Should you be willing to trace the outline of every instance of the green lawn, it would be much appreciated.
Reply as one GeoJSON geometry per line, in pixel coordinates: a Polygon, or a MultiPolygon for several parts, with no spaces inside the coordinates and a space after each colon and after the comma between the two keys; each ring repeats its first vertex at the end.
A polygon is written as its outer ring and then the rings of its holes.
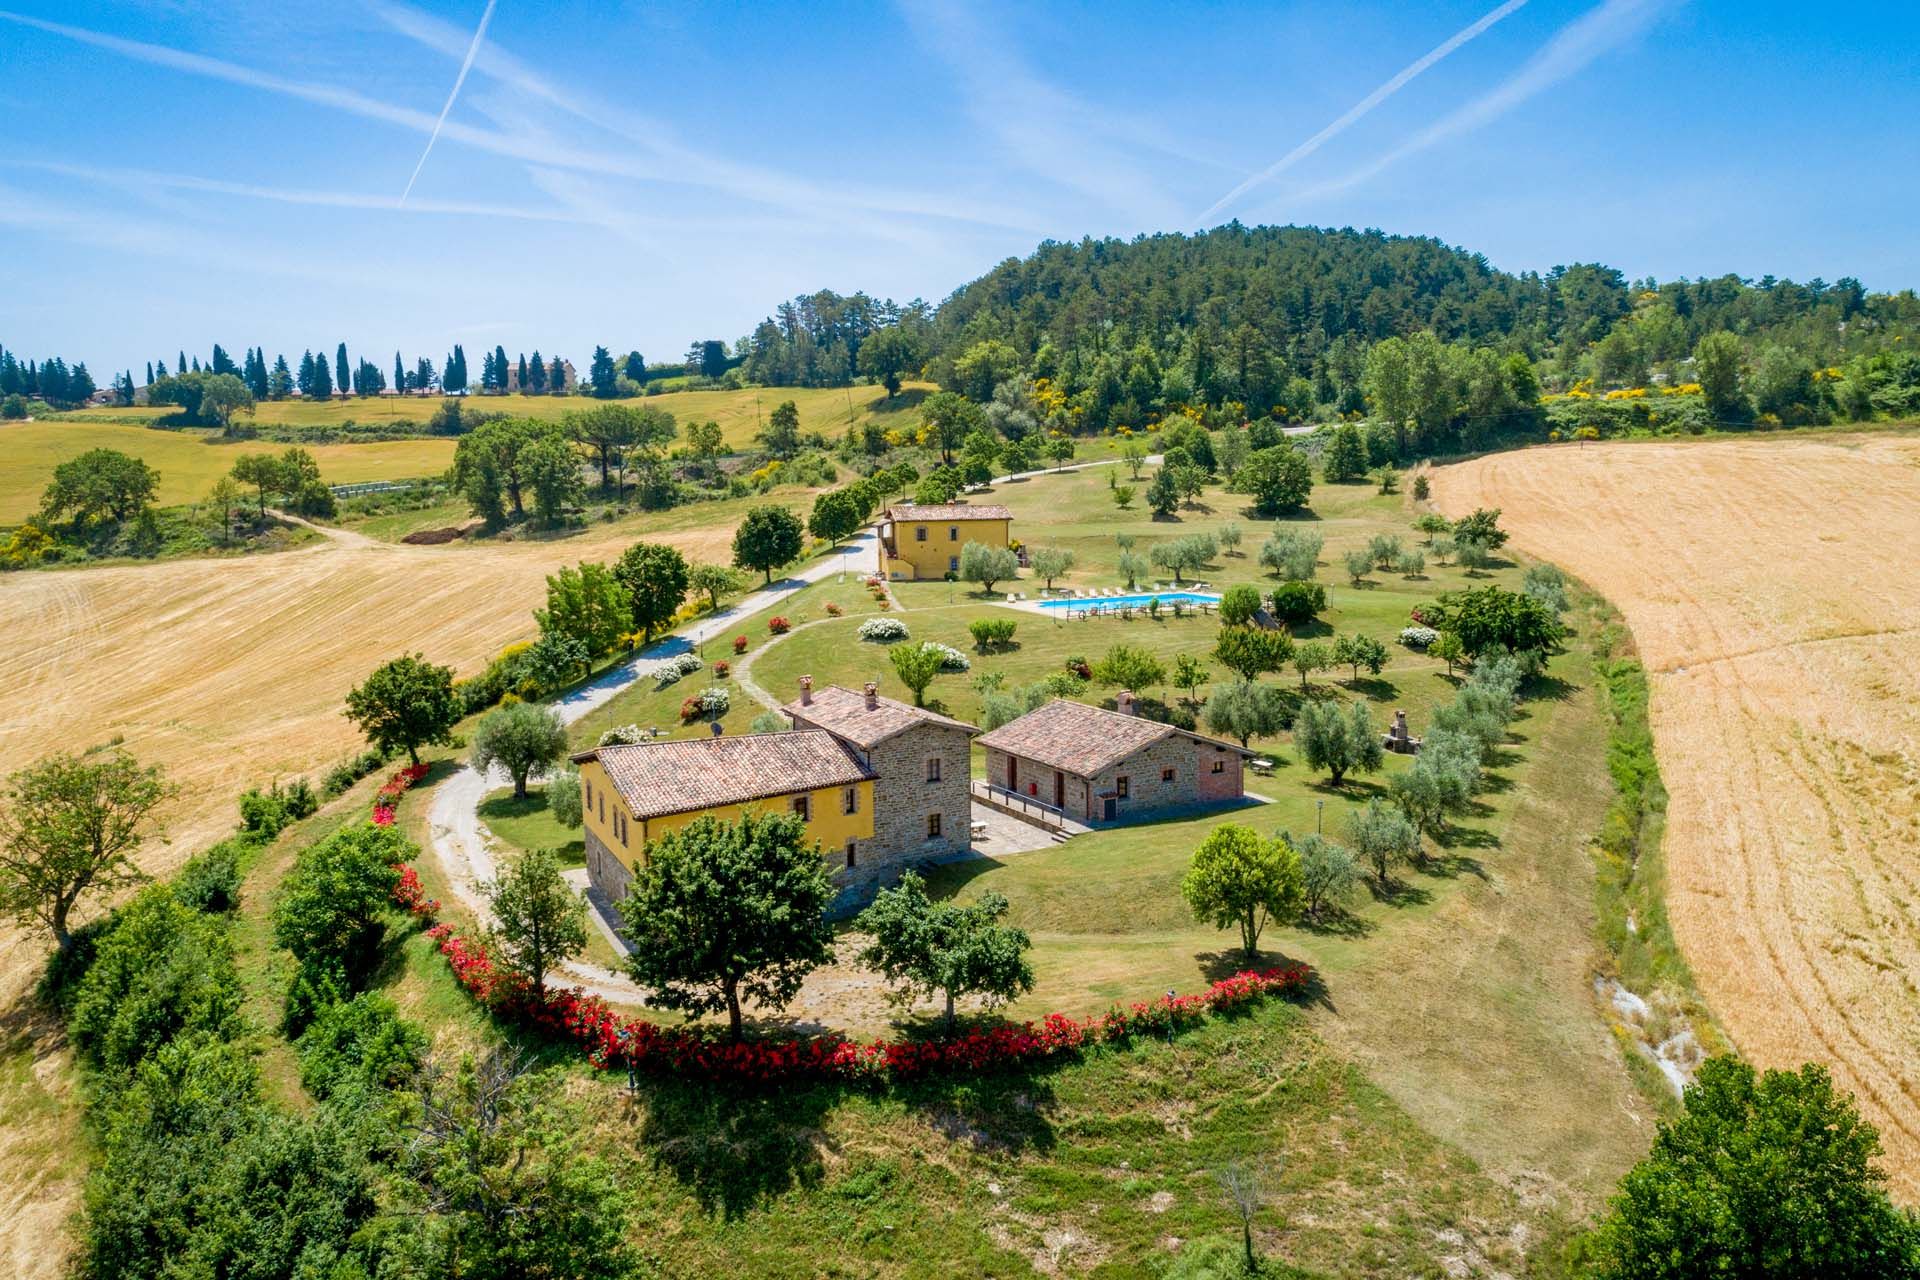
{"type": "Polygon", "coordinates": [[[585,862],[583,837],[577,830],[565,827],[549,813],[547,793],[543,787],[533,786],[524,799],[515,799],[510,787],[489,794],[479,807],[479,815],[498,840],[516,853],[542,849],[553,850],[567,866],[582,866],[585,862]]]}

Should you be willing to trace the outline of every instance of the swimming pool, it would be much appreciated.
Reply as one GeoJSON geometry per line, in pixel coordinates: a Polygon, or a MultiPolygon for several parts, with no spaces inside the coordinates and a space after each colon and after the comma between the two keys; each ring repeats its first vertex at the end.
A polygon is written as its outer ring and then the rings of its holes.
{"type": "Polygon", "coordinates": [[[1159,600],[1163,608],[1171,608],[1175,602],[1187,605],[1218,605],[1220,596],[1181,590],[1161,592],[1144,592],[1113,596],[1077,597],[1037,601],[1038,607],[1049,611],[1074,609],[1100,612],[1129,607],[1145,607],[1153,600],[1159,600]]]}

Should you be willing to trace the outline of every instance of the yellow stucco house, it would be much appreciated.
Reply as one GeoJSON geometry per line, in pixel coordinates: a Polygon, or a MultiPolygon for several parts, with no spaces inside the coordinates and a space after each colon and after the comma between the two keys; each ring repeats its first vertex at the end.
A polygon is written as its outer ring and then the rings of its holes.
{"type": "Polygon", "coordinates": [[[961,549],[970,541],[998,549],[1011,545],[1011,510],[1004,505],[976,505],[960,502],[935,505],[902,504],[889,507],[879,523],[880,572],[889,579],[943,579],[948,572],[958,572],[961,549]]]}
{"type": "Polygon", "coordinates": [[[573,756],[581,778],[585,845],[590,881],[614,903],[624,897],[635,871],[645,862],[648,844],[704,815],[735,821],[748,809],[797,812],[826,857],[854,866],[856,845],[874,836],[874,771],[840,738],[819,728],[794,731],[599,747],[573,756]]]}

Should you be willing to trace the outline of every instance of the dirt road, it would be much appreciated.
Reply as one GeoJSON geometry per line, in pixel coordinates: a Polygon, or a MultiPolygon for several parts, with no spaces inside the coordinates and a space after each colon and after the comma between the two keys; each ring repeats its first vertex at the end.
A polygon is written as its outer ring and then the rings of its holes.
{"type": "Polygon", "coordinates": [[[1434,498],[1447,515],[1498,506],[1519,548],[1559,563],[1609,597],[1625,612],[1651,676],[1653,729],[1670,803],[1668,903],[1677,937],[1711,1008],[1743,1053],[1765,1066],[1825,1062],[1880,1129],[1897,1195],[1920,1201],[1920,700],[1920,439],[1881,435],[1545,448],[1491,456],[1436,472],[1434,498]]]}

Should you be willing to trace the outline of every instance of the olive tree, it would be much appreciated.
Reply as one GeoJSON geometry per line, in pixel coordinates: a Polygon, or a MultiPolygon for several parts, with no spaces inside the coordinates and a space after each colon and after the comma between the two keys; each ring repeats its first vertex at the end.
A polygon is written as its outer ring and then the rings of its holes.
{"type": "Polygon", "coordinates": [[[1392,867],[1412,861],[1417,855],[1420,845],[1419,833],[1399,809],[1373,797],[1363,808],[1355,809],[1350,815],[1348,841],[1356,856],[1372,867],[1378,884],[1383,892],[1390,888],[1392,867]]]}
{"type": "Polygon", "coordinates": [[[515,799],[526,799],[528,776],[544,771],[563,757],[567,749],[567,732],[556,710],[524,702],[492,710],[481,720],[473,735],[472,766],[483,774],[497,765],[506,771],[513,782],[515,799]]]}
{"type": "Polygon", "coordinates": [[[1017,554],[1009,547],[990,547],[984,544],[968,541],[960,550],[958,574],[961,580],[978,583],[985,592],[992,592],[997,583],[1015,578],[1019,567],[1017,554]]]}

